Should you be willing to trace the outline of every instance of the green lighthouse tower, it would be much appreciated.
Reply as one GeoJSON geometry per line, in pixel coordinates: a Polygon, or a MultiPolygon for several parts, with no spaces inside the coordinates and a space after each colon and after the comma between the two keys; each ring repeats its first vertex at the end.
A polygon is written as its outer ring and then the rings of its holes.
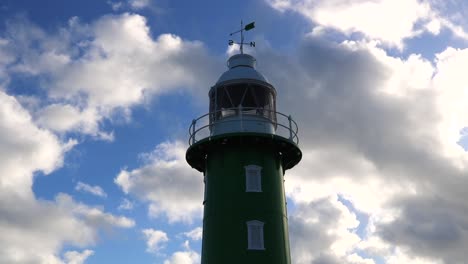
{"type": "Polygon", "coordinates": [[[190,129],[189,147],[186,154],[186,160],[194,168],[203,173],[205,182],[202,252],[201,264],[262,264],[291,264],[290,257],[286,203],[284,188],[284,172],[293,167],[301,160],[302,154],[298,146],[297,125],[291,117],[276,111],[276,90],[256,68],[256,60],[253,56],[241,53],[230,57],[228,61],[228,69],[209,91],[209,113],[193,120],[190,129]]]}

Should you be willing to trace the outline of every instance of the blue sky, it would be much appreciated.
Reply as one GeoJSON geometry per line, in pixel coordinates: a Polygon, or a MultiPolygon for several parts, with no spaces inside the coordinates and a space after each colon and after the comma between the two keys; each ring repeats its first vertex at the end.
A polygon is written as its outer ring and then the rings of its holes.
{"type": "Polygon", "coordinates": [[[229,33],[238,29],[240,20],[257,24],[245,37],[257,43],[256,48],[247,50],[258,59],[258,68],[278,90],[278,110],[292,116],[299,123],[303,161],[286,175],[292,263],[345,263],[349,264],[396,263],[465,263],[468,238],[467,176],[468,78],[464,71],[468,66],[468,21],[464,16],[468,8],[464,1],[370,0],[351,1],[343,0],[175,1],[162,0],[66,1],[51,0],[43,1],[3,0],[0,4],[0,193],[0,263],[145,263],[188,264],[200,262],[203,186],[202,175],[188,166],[184,159],[190,121],[208,110],[207,92],[226,69],[226,60],[238,51],[228,47],[229,33]]]}

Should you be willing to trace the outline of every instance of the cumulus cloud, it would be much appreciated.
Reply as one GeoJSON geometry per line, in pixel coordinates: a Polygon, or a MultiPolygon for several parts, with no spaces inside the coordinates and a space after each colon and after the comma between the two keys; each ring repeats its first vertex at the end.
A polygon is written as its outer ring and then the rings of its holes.
{"type": "Polygon", "coordinates": [[[146,239],[146,243],[147,247],[146,250],[147,252],[156,253],[160,253],[161,250],[165,247],[165,243],[169,241],[169,239],[166,233],[162,231],[153,229],[143,229],[142,232],[144,235],[146,239]]]}
{"type": "Polygon", "coordinates": [[[202,238],[202,234],[203,230],[202,227],[196,227],[196,228],[190,231],[182,233],[184,234],[184,235],[192,240],[201,240],[202,238]]]}
{"type": "Polygon", "coordinates": [[[114,181],[126,194],[130,194],[144,201],[149,202],[149,214],[153,217],[166,216],[169,222],[181,222],[191,223],[193,220],[201,217],[202,205],[203,186],[202,177],[199,173],[188,166],[185,160],[186,145],[178,141],[174,142],[165,142],[158,145],[153,152],[144,155],[147,163],[139,168],[131,170],[122,170],[117,176],[114,181]]]}
{"type": "Polygon", "coordinates": [[[178,251],[172,254],[172,256],[168,259],[164,261],[164,264],[199,264],[200,262],[200,256],[197,252],[190,250],[188,251],[178,251]]]}
{"type": "Polygon", "coordinates": [[[97,240],[98,230],[104,228],[116,227],[127,228],[134,226],[134,221],[128,218],[115,216],[100,209],[75,202],[71,197],[65,194],[58,194],[54,201],[39,201],[17,196],[7,192],[2,192],[1,196],[2,200],[0,204],[1,219],[0,230],[2,234],[0,241],[0,262],[5,263],[63,263],[59,256],[62,247],[66,243],[71,246],[83,247],[94,244],[97,240]]]}
{"type": "Polygon", "coordinates": [[[64,254],[65,262],[68,264],[81,264],[85,263],[86,259],[95,253],[91,250],[85,250],[81,253],[76,251],[69,251],[64,254]]]}
{"type": "Polygon", "coordinates": [[[104,212],[101,208],[97,207],[91,207],[87,205],[79,203],[75,203],[69,195],[60,194],[57,198],[58,203],[62,206],[69,209],[74,213],[79,216],[89,225],[94,227],[105,228],[109,226],[115,226],[125,228],[135,227],[135,222],[131,219],[126,217],[120,216],[116,216],[112,214],[104,212]]]}
{"type": "Polygon", "coordinates": [[[337,0],[332,1],[324,0],[317,1],[299,0],[268,0],[267,2],[274,8],[282,12],[290,10],[301,14],[317,25],[313,32],[320,35],[324,28],[331,28],[339,31],[349,36],[355,33],[361,33],[366,37],[373,40],[378,40],[389,46],[397,47],[401,49],[403,47],[405,39],[409,39],[419,35],[424,32],[428,32],[436,35],[440,33],[441,27],[445,27],[451,30],[458,36],[465,38],[467,37],[462,28],[458,27],[447,19],[440,16],[438,11],[434,9],[428,1],[408,0],[361,0],[357,1],[337,0]]]}
{"type": "MultiPolygon", "coordinates": [[[[70,19],[68,25],[55,32],[47,32],[23,18],[8,23],[6,32],[0,42],[5,51],[0,54],[0,63],[5,64],[4,75],[13,73],[25,76],[37,76],[41,81],[41,92],[45,92],[47,100],[43,100],[33,109],[35,121],[41,126],[60,133],[77,132],[105,139],[112,140],[112,133],[102,131],[100,125],[104,119],[113,119],[120,116],[127,121],[131,116],[131,107],[148,101],[155,96],[178,90],[182,88],[188,91],[196,91],[200,88],[207,89],[218,72],[214,58],[208,55],[202,42],[182,40],[179,36],[168,34],[160,34],[155,40],[151,35],[144,16],[126,13],[119,15],[110,15],[104,16],[89,24],[82,23],[75,17],[70,19]]],[[[143,1],[134,1],[136,5],[141,6],[143,1]]]]}
{"type": "Polygon", "coordinates": [[[359,224],[354,214],[350,212],[348,208],[341,204],[335,196],[309,202],[300,202],[290,214],[289,218],[292,259],[292,263],[356,263],[354,262],[345,261],[348,253],[352,252],[356,244],[361,239],[352,230],[356,228],[359,224]],[[332,262],[331,259],[338,260],[332,262]]]}
{"type": "MultiPolygon", "coordinates": [[[[22,17],[9,20],[0,36],[0,125],[2,132],[0,139],[0,191],[2,198],[0,204],[0,229],[2,233],[0,256],[0,262],[11,263],[46,263],[81,262],[91,255],[90,251],[71,251],[60,258],[63,245],[82,247],[95,244],[99,229],[112,227],[129,228],[136,224],[132,219],[111,214],[98,207],[92,207],[75,201],[67,194],[58,194],[53,201],[37,200],[32,190],[34,178],[54,171],[61,167],[65,153],[78,142],[69,138],[70,133],[79,133],[106,140],[113,140],[113,133],[102,129],[101,124],[104,119],[130,120],[132,107],[146,102],[155,96],[182,89],[192,92],[202,87],[206,89],[217,74],[213,58],[209,56],[201,42],[184,40],[175,35],[165,34],[152,38],[144,17],[134,14],[107,15],[88,24],[80,22],[78,18],[71,18],[67,25],[54,31],[46,31],[22,17]],[[22,94],[8,95],[11,78],[37,78],[39,87],[28,87],[22,94]],[[205,67],[199,67],[201,61],[205,67]],[[28,219],[35,219],[34,223],[28,219]]],[[[158,161],[156,157],[153,164],[149,164],[141,171],[149,172],[153,169],[165,168],[165,172],[174,174],[196,190],[182,193],[188,198],[179,204],[176,184],[163,194],[173,198],[171,202],[148,189],[139,197],[150,202],[150,213],[154,216],[164,213],[173,221],[190,221],[192,217],[202,214],[199,199],[192,199],[196,192],[202,193],[196,176],[192,178],[178,174],[185,171],[183,157],[179,155],[173,160],[158,161]],[[189,213],[180,212],[179,205],[189,213]]],[[[78,183],[76,189],[105,197],[105,192],[97,186],[78,183]]],[[[132,1],[134,8],[143,8],[149,1],[132,1]]],[[[136,176],[136,171],[129,171],[132,184],[134,179],[145,179],[145,175],[136,176]]],[[[141,182],[137,181],[127,191],[139,190],[141,182]]],[[[172,182],[172,178],[162,177],[162,182],[172,182]]],[[[132,205],[125,203],[121,208],[129,209],[132,205]]]]}
{"type": "Polygon", "coordinates": [[[133,201],[132,203],[129,199],[125,198],[124,197],[118,207],[119,210],[132,210],[134,206],[133,201]]]}
{"type": "MultiPolygon", "coordinates": [[[[386,222],[376,226],[376,234],[392,244],[401,245],[407,255],[414,255],[440,261],[444,263],[463,263],[466,259],[466,254],[465,249],[468,242],[468,222],[465,205],[458,205],[444,197],[432,197],[432,195],[419,195],[415,197],[406,197],[403,199],[396,199],[395,206],[401,210],[400,214],[391,222],[386,222]]],[[[442,189],[439,191],[448,191],[442,189]]]]}
{"type": "MultiPolygon", "coordinates": [[[[34,175],[47,174],[57,169],[62,165],[64,154],[74,142],[61,142],[54,134],[35,125],[31,116],[19,103],[15,98],[0,91],[0,125],[2,132],[0,139],[0,207],[0,263],[64,263],[60,256],[60,251],[65,243],[71,246],[83,247],[94,244],[97,238],[98,228],[121,227],[130,227],[134,225],[133,220],[127,218],[114,216],[98,208],[94,208],[74,201],[69,195],[59,193],[53,201],[37,200],[32,190],[34,175]]],[[[89,253],[84,252],[80,257],[84,260],[89,253]]],[[[75,263],[80,258],[75,254],[75,263]]]]}
{"type": "Polygon", "coordinates": [[[146,8],[151,7],[151,1],[149,0],[130,0],[126,1],[107,1],[107,3],[111,6],[112,10],[117,11],[124,9],[140,10],[146,8]]]}
{"type": "Polygon", "coordinates": [[[0,230],[2,233],[0,240],[0,262],[5,263],[62,263],[58,255],[64,242],[71,245],[80,247],[92,244],[95,238],[95,230],[76,217],[66,208],[57,205],[53,202],[41,202],[16,196],[2,192],[2,201],[0,204],[1,218],[0,230]]]}
{"type": "Polygon", "coordinates": [[[107,195],[103,189],[99,186],[92,186],[88,184],[82,182],[78,182],[75,187],[75,190],[89,193],[96,196],[103,197],[107,197],[107,195]]]}
{"type": "MultiPolygon", "coordinates": [[[[273,52],[260,52],[257,57],[264,73],[278,89],[279,110],[292,114],[300,127],[301,146],[304,153],[303,160],[296,168],[286,174],[286,190],[289,197],[304,212],[308,211],[302,203],[315,203],[331,196],[339,194],[349,200],[356,209],[369,216],[370,222],[363,236],[344,247],[352,249],[369,241],[366,252],[379,252],[378,256],[390,261],[394,259],[449,263],[461,263],[464,252],[461,247],[467,244],[467,207],[465,201],[468,197],[462,187],[467,185],[468,155],[457,142],[460,137],[460,130],[468,124],[465,89],[466,77],[461,70],[468,61],[465,56],[466,50],[449,48],[437,55],[432,61],[417,55],[411,55],[406,58],[394,58],[373,43],[346,41],[342,43],[325,42],[316,37],[310,37],[305,39],[295,56],[279,55],[273,52]]],[[[344,255],[328,255],[320,257],[324,263],[331,262],[336,256],[342,264],[354,253],[350,251],[344,255]]],[[[291,240],[294,241],[293,230],[298,218],[291,217],[291,240]]],[[[307,253],[307,248],[293,254],[297,259],[307,253]]],[[[309,256],[305,261],[316,258],[319,262],[319,257],[309,256]]],[[[325,221],[317,226],[327,226],[325,221]]],[[[336,219],[333,226],[340,226],[336,219]]]]}
{"type": "MultiPolygon", "coordinates": [[[[304,159],[298,167],[286,173],[286,192],[297,208],[290,216],[293,259],[301,263],[373,263],[352,250],[359,249],[382,258],[388,263],[464,263],[464,246],[468,244],[467,198],[467,154],[458,144],[460,130],[467,126],[466,69],[468,65],[468,50],[448,48],[432,60],[413,54],[405,58],[393,57],[379,47],[379,41],[391,46],[402,47],[404,41],[427,31],[437,35],[444,26],[463,35],[434,12],[431,5],[420,1],[354,1],[350,6],[348,1],[286,1],[269,1],[276,9],[300,12],[319,26],[314,37],[306,38],[294,56],[282,55],[266,50],[257,52],[261,70],[278,88],[279,110],[291,113],[299,124],[304,159]],[[369,225],[361,238],[351,231],[359,224],[352,212],[336,199],[338,193],[350,201],[356,209],[369,216],[369,225]],[[359,32],[365,36],[366,41],[324,42],[317,38],[330,27],[349,35],[359,32]],[[315,243],[314,236],[322,238],[323,244],[315,243]],[[398,11],[396,5],[405,6],[398,11]]],[[[99,137],[103,132],[99,123],[120,111],[129,115],[131,107],[144,102],[146,98],[189,87],[208,87],[219,74],[201,43],[184,40],[174,35],[164,34],[152,39],[144,17],[132,13],[105,17],[86,25],[75,18],[57,34],[47,33],[33,25],[9,24],[11,34],[0,38],[0,85],[7,85],[10,73],[44,77],[41,82],[48,100],[27,105],[38,111],[30,115],[13,96],[0,92],[0,125],[5,136],[0,138],[0,198],[1,263],[61,263],[59,256],[63,243],[84,247],[96,241],[96,229],[104,226],[133,227],[132,219],[111,215],[101,209],[80,204],[67,195],[58,195],[54,201],[37,201],[31,190],[34,173],[47,174],[61,166],[63,155],[74,142],[63,142],[47,129],[61,134],[74,131],[99,137]]],[[[145,163],[139,168],[121,170],[114,182],[126,193],[149,204],[149,214],[154,217],[164,216],[171,222],[190,222],[201,216],[202,182],[200,174],[186,166],[184,157],[186,146],[179,142],[166,142],[157,146],[154,152],[144,155],[145,163]]],[[[187,247],[184,251],[175,252],[165,263],[198,263],[199,255],[187,247]]]]}
{"type": "Polygon", "coordinates": [[[200,42],[183,41],[180,37],[169,34],[160,35],[156,40],[151,38],[145,17],[137,15],[124,14],[119,16],[106,16],[95,22],[92,26],[91,34],[94,38],[92,42],[86,44],[86,54],[67,66],[67,70],[54,76],[56,80],[52,85],[51,95],[69,99],[73,96],[82,93],[89,95],[88,104],[106,107],[125,107],[142,102],[144,95],[148,93],[152,95],[164,93],[180,87],[198,87],[203,86],[207,75],[211,76],[210,72],[203,72],[207,68],[191,67],[202,61],[210,64],[209,58],[200,42]],[[166,75],[167,69],[171,69],[171,76],[166,75]]]}
{"type": "Polygon", "coordinates": [[[18,102],[15,98],[0,91],[0,126],[2,130],[2,137],[0,137],[0,158],[1,162],[0,171],[0,188],[6,190],[16,193],[23,196],[32,196],[31,190],[33,179],[33,172],[38,171],[48,174],[49,173],[62,165],[65,146],[55,135],[46,130],[40,129],[33,123],[30,115],[18,102]]]}
{"type": "Polygon", "coordinates": [[[130,0],[129,2],[130,6],[134,9],[141,9],[149,6],[150,4],[150,0],[130,0]]]}
{"type": "Polygon", "coordinates": [[[108,132],[100,131],[99,126],[99,122],[102,117],[95,108],[80,109],[69,104],[50,104],[34,113],[37,118],[36,123],[42,127],[46,128],[55,132],[62,133],[73,131],[81,133],[95,136],[95,137],[103,140],[112,141],[114,137],[112,132],[108,132]]]}
{"type": "Polygon", "coordinates": [[[109,4],[113,11],[118,11],[124,7],[124,2],[119,1],[113,2],[115,1],[107,1],[107,4],[109,4]]]}
{"type": "Polygon", "coordinates": [[[7,39],[5,39],[0,37],[0,88],[2,88],[8,84],[10,80],[9,76],[5,69],[6,69],[6,66],[13,62],[15,59],[14,55],[9,52],[8,48],[11,42],[7,39]]]}

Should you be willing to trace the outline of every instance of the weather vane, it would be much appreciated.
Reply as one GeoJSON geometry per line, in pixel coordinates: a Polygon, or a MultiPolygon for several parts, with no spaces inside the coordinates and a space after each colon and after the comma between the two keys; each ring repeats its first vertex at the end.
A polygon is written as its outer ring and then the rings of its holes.
{"type": "Polygon", "coordinates": [[[231,37],[232,35],[240,32],[241,34],[241,41],[239,42],[234,42],[234,40],[229,40],[228,45],[229,43],[229,46],[236,44],[240,45],[240,51],[242,55],[243,53],[243,45],[246,44],[250,45],[251,47],[255,47],[255,42],[252,41],[248,43],[244,43],[244,31],[248,31],[254,28],[255,26],[255,22],[252,22],[244,26],[242,20],[241,21],[241,29],[230,34],[231,37]]]}

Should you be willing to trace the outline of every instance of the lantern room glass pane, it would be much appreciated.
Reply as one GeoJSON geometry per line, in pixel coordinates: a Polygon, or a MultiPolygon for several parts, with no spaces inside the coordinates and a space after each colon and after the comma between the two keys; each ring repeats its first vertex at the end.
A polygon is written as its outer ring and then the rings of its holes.
{"type": "Polygon", "coordinates": [[[276,95],[273,87],[258,84],[246,83],[238,83],[236,84],[224,85],[213,88],[209,95],[210,97],[210,113],[212,113],[210,117],[212,122],[226,117],[239,115],[241,110],[243,115],[255,115],[267,118],[276,123],[276,95]]]}

